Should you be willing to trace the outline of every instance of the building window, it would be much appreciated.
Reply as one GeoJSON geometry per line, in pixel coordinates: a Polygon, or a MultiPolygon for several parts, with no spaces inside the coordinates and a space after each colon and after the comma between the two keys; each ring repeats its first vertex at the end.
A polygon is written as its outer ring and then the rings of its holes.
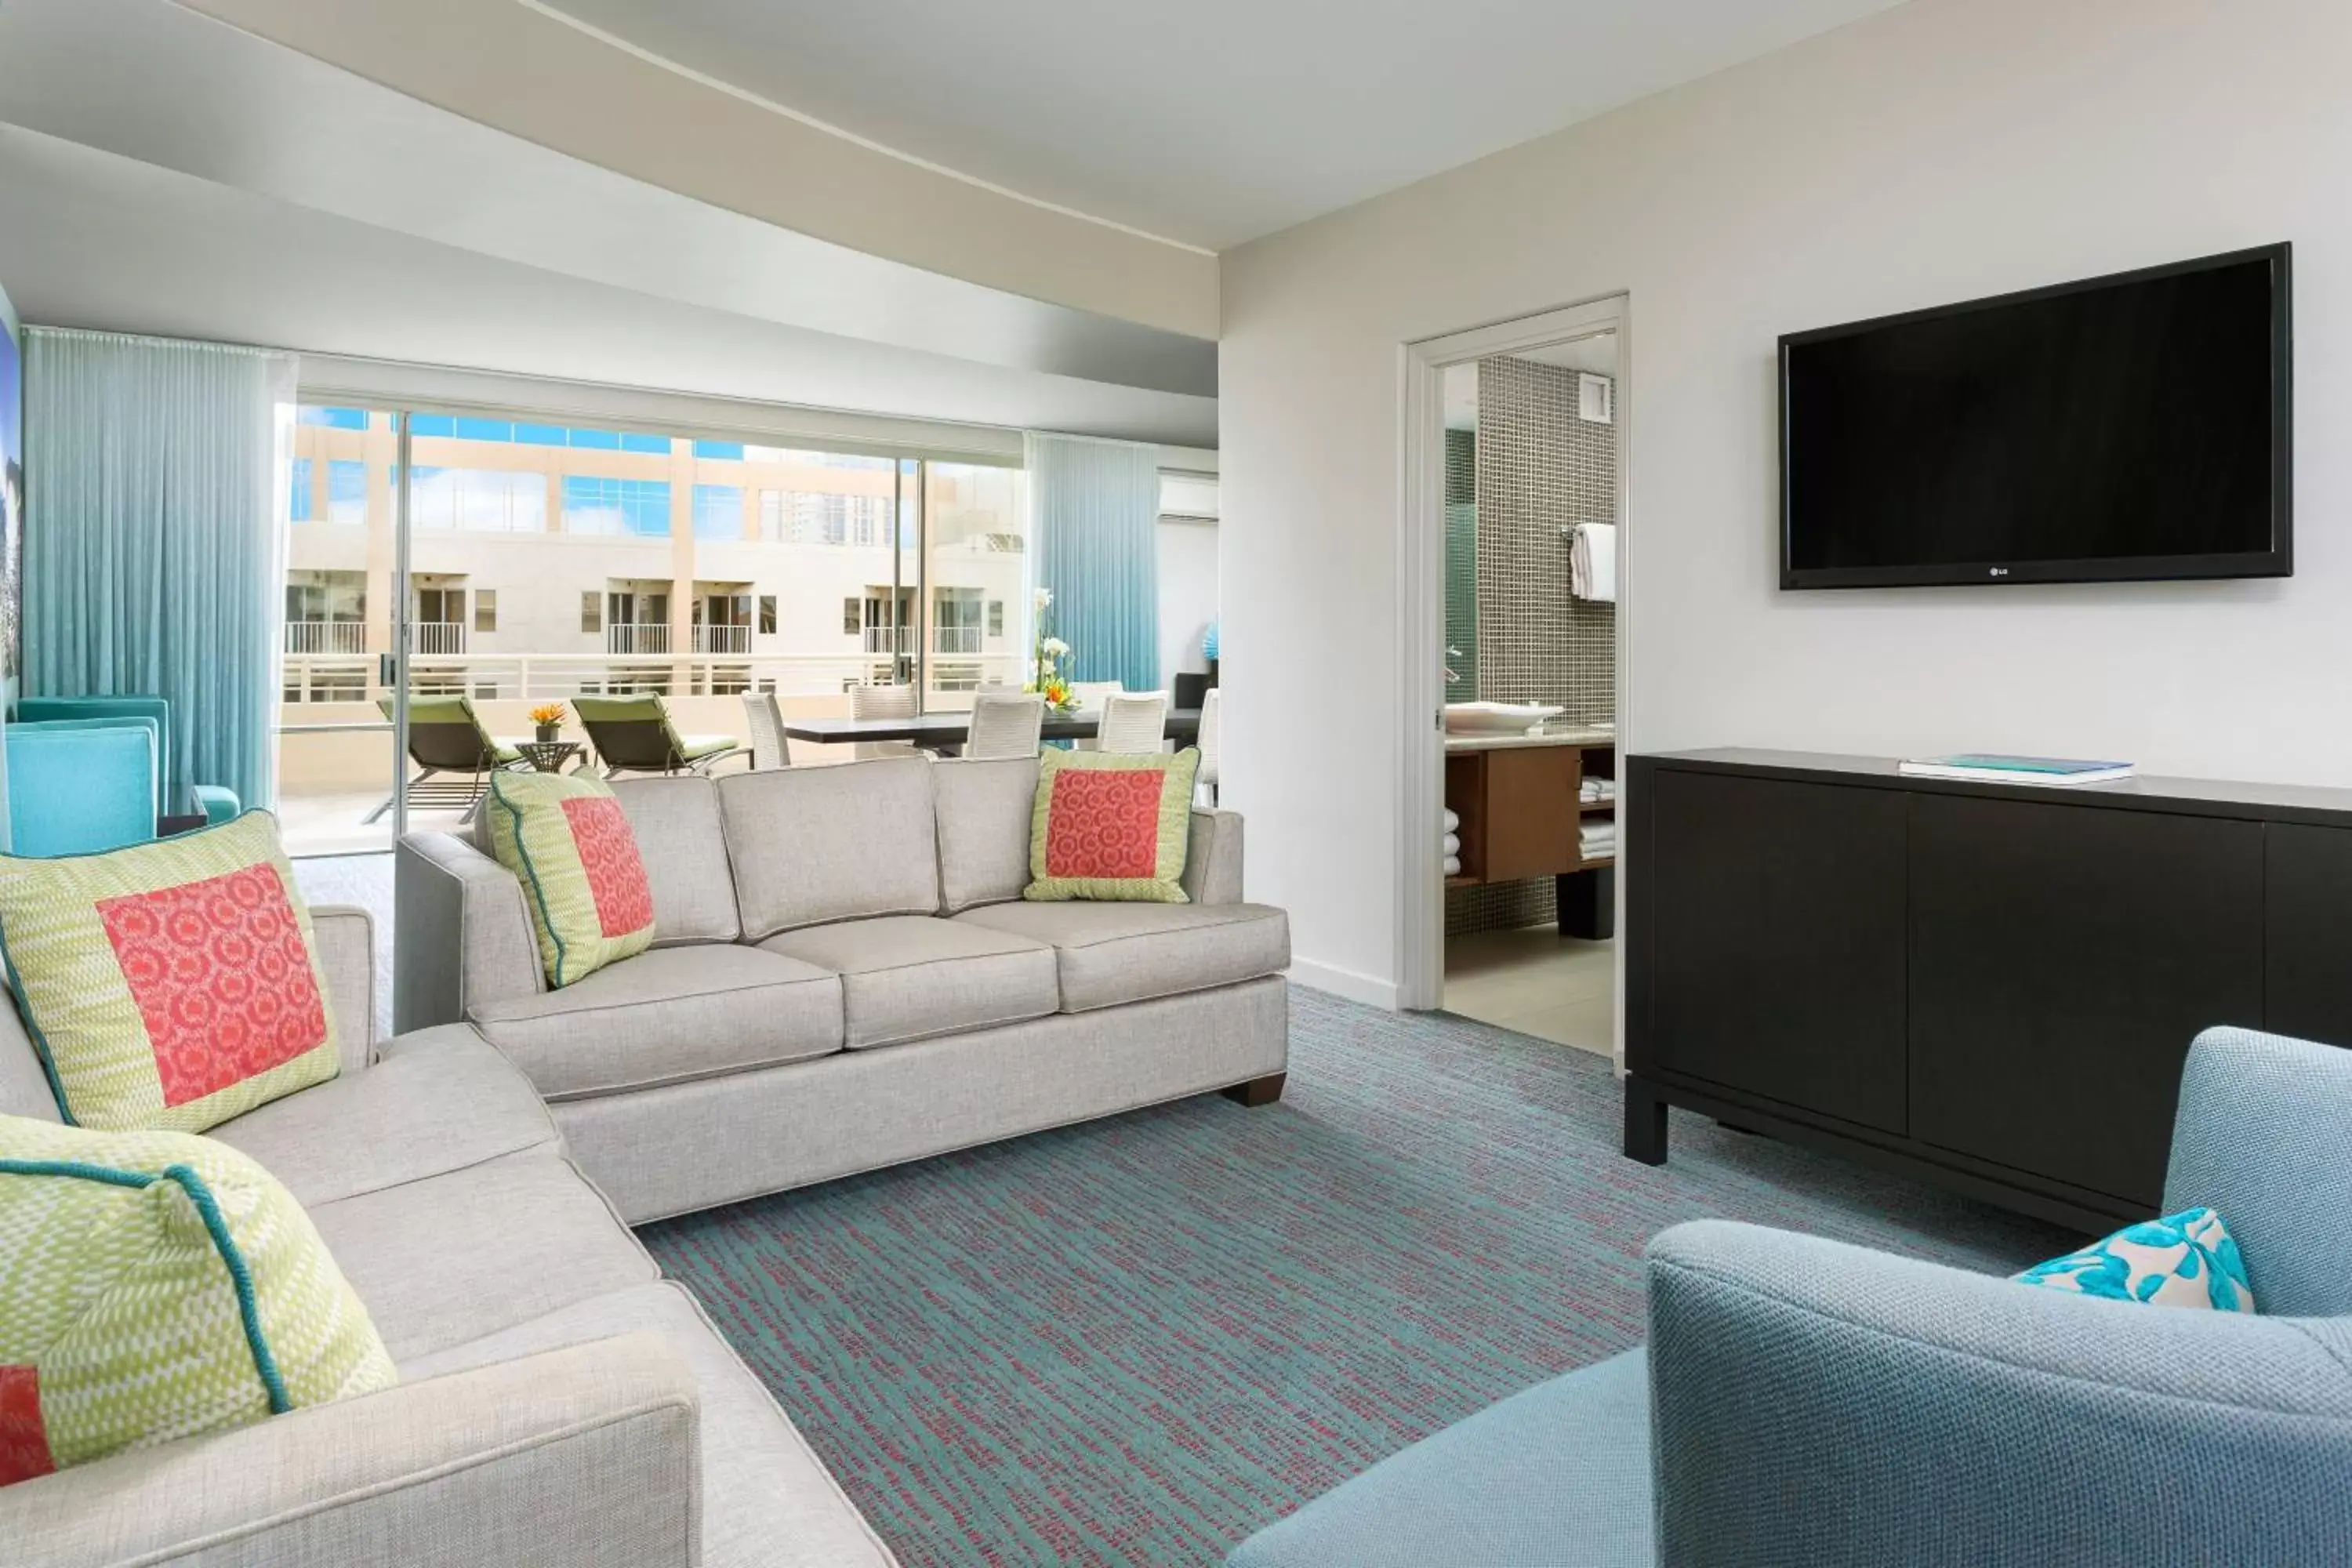
{"type": "Polygon", "coordinates": [[[698,484],[693,489],[693,532],[698,540],[735,541],[742,537],[743,490],[740,486],[698,484]]]}
{"type": "Polygon", "coordinates": [[[367,468],[363,461],[337,459],[330,462],[328,468],[328,521],[335,525],[364,527],[366,523],[366,500],[367,468]]]}
{"type": "Polygon", "coordinates": [[[563,524],[566,533],[598,535],[630,535],[666,538],[670,532],[670,485],[666,481],[626,479],[568,475],[563,481],[563,524]]]}
{"type": "Polygon", "coordinates": [[[313,521],[312,494],[313,464],[310,458],[299,458],[291,461],[289,476],[289,520],[297,523],[313,521]]]}
{"type": "Polygon", "coordinates": [[[354,408],[303,405],[298,411],[298,423],[307,426],[359,431],[364,431],[370,426],[366,410],[354,408]]]}
{"type": "Polygon", "coordinates": [[[992,638],[1001,638],[1004,634],[1004,601],[992,599],[987,602],[987,636],[992,638]]]}
{"type": "Polygon", "coordinates": [[[443,531],[537,533],[545,531],[545,478],[539,473],[418,466],[415,470],[410,513],[415,528],[443,531]]]}
{"type": "Polygon", "coordinates": [[[864,628],[864,602],[858,597],[849,597],[844,599],[843,630],[845,635],[856,636],[861,634],[864,628]]]}
{"type": "Polygon", "coordinates": [[[497,605],[497,589],[484,588],[476,591],[474,609],[474,630],[482,633],[495,632],[498,626],[497,605]]]}
{"type": "Polygon", "coordinates": [[[740,461],[745,458],[745,445],[740,442],[696,440],[692,445],[693,454],[697,458],[740,461]]]}
{"type": "Polygon", "coordinates": [[[761,493],[760,538],[768,542],[868,546],[887,545],[892,542],[889,520],[893,500],[886,496],[763,489],[761,493]]]}
{"type": "Polygon", "coordinates": [[[583,591],[581,595],[580,629],[583,634],[598,635],[602,634],[604,600],[602,592],[597,591],[583,591]]]}
{"type": "Polygon", "coordinates": [[[978,588],[943,587],[934,589],[934,652],[945,654],[971,654],[981,651],[982,616],[982,593],[978,588]]]}
{"type": "Polygon", "coordinates": [[[777,596],[772,595],[759,595],[758,607],[758,632],[762,635],[776,635],[778,628],[777,596]]]}

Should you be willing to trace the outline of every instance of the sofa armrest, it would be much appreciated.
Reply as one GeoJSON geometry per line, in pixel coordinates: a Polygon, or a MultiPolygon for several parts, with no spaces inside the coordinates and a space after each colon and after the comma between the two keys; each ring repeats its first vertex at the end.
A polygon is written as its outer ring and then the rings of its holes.
{"type": "Polygon", "coordinates": [[[467,1020],[474,1007],[540,994],[546,987],[521,884],[511,873],[466,841],[446,833],[420,832],[408,835],[397,845],[394,870],[395,922],[394,1026],[395,1033],[467,1020]]]}
{"type": "Polygon", "coordinates": [[[1223,904],[1243,902],[1243,818],[1237,812],[1195,808],[1191,814],[1186,866],[1181,884],[1192,902],[1203,904],[1223,904]]]}
{"type": "Polygon", "coordinates": [[[690,1369],[656,1334],[638,1334],[579,1345],[278,1416],[244,1428],[111,1458],[0,1489],[0,1541],[20,1568],[98,1568],[101,1564],[334,1564],[338,1568],[581,1568],[595,1564],[691,1568],[699,1562],[701,1495],[698,1391],[690,1369]]]}
{"type": "Polygon", "coordinates": [[[1696,1568],[1771,1563],[2137,1565],[2158,1563],[2352,1561],[2352,1375],[2342,1360],[2352,1325],[2104,1301],[1761,1227],[1706,1221],[1670,1228],[1651,1244],[1647,1274],[1659,1561],[1696,1568]],[[2248,1509],[2247,1477],[2261,1477],[2259,1509],[2248,1509]],[[2231,1550],[2210,1560],[2199,1549],[2226,1542],[2231,1550]]]}
{"type": "Polygon", "coordinates": [[[349,1073],[362,1069],[373,1061],[376,1039],[374,991],[375,965],[373,919],[369,911],[357,906],[320,905],[310,907],[310,913],[340,1037],[340,1071],[349,1073]]]}

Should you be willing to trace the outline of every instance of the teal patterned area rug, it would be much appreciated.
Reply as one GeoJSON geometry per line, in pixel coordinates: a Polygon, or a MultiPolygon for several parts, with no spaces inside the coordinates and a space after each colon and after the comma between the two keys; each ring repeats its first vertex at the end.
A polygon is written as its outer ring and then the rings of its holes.
{"type": "Polygon", "coordinates": [[[1411,1442],[1522,1387],[1634,1345],[1643,1337],[1642,1249],[1666,1225],[1707,1215],[1755,1221],[1986,1270],[2010,1271],[2071,1247],[2076,1237],[1995,1210],[1676,1112],[1670,1164],[1654,1171],[1621,1157],[1619,1091],[1607,1061],[1451,1016],[1393,1016],[1300,989],[1293,992],[1290,1082],[1278,1106],[1252,1110],[1214,1095],[653,1226],[642,1234],[667,1270],[692,1289],[908,1568],[976,1564],[1216,1564],[1231,1543],[1411,1442]]]}

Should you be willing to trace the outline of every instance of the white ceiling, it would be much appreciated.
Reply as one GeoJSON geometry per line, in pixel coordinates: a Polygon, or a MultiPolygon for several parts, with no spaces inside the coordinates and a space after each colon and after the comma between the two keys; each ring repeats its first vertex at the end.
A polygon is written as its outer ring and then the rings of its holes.
{"type": "Polygon", "coordinates": [[[877,142],[1030,195],[1192,244],[1220,249],[1404,184],[1898,4],[1898,0],[1459,0],[1442,7],[1409,0],[1194,0],[1180,6],[1124,0],[519,0],[614,35],[637,48],[877,142]]]}

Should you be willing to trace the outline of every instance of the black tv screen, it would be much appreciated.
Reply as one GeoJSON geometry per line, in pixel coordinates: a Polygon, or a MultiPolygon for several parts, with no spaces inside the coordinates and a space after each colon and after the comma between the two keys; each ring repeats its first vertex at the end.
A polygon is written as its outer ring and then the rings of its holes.
{"type": "Polygon", "coordinates": [[[1782,588],[2287,575],[2291,574],[2290,247],[2273,247],[1781,338],[1782,588]]]}

